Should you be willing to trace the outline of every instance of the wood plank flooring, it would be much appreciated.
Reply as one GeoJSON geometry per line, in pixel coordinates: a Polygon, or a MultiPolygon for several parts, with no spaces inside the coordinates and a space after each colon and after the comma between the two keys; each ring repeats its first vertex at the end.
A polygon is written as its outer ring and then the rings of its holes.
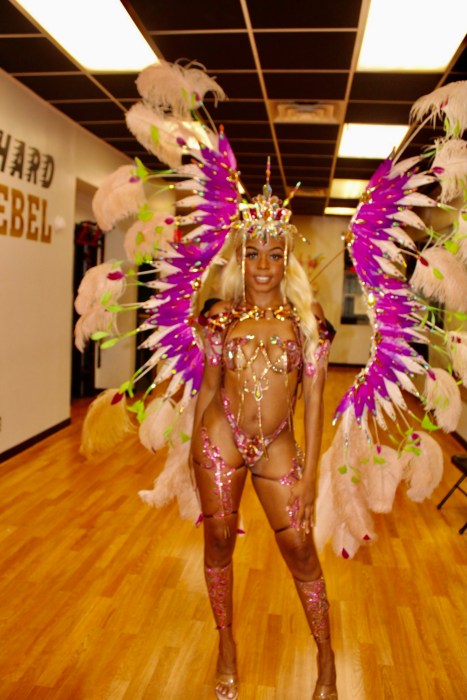
{"type": "MultiPolygon", "coordinates": [[[[209,700],[214,699],[213,678],[216,660],[216,636],[205,591],[202,566],[202,531],[178,517],[175,503],[155,511],[140,502],[136,491],[150,486],[161,465],[161,458],[150,456],[133,437],[112,454],[89,463],[78,454],[80,428],[86,401],[74,404],[72,425],[0,465],[0,700],[209,700]]],[[[450,462],[450,455],[466,451],[450,435],[440,437],[445,457],[445,475],[431,500],[415,505],[400,491],[392,515],[376,517],[379,540],[347,561],[337,558],[328,547],[322,557],[330,601],[340,700],[463,700],[467,696],[466,665],[466,598],[467,536],[457,532],[467,518],[467,500],[457,491],[439,512],[435,505],[460,475],[450,462]]],[[[308,700],[315,683],[314,647],[290,577],[248,482],[242,509],[246,535],[240,538],[235,555],[235,634],[238,644],[241,700],[308,700]]],[[[356,372],[348,368],[331,368],[326,393],[326,427],[324,449],[331,439],[330,419],[337,402],[356,372]]]]}

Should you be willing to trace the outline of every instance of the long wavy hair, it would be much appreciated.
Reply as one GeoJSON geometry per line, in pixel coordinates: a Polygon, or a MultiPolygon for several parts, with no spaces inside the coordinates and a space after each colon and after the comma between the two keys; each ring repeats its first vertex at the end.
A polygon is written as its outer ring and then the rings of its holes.
{"type": "MultiPolygon", "coordinates": [[[[303,347],[303,354],[306,362],[314,362],[314,356],[318,341],[318,329],[317,322],[310,305],[315,301],[310,283],[304,270],[293,251],[293,237],[288,233],[286,242],[287,250],[287,262],[284,276],[281,282],[281,293],[291,304],[296,310],[300,319],[300,325],[303,347]]],[[[243,296],[243,289],[242,268],[237,257],[237,250],[241,248],[243,256],[244,252],[243,240],[237,236],[226,252],[223,251],[222,256],[228,260],[221,273],[220,284],[220,292],[223,299],[236,305],[242,302],[243,296]]]]}

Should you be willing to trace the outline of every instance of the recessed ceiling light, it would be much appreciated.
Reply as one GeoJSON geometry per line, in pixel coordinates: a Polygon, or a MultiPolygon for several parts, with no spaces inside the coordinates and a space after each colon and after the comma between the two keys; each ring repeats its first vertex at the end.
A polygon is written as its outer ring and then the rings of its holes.
{"type": "Polygon", "coordinates": [[[371,0],[370,7],[357,67],[357,71],[443,71],[446,67],[463,39],[467,28],[467,0],[443,0],[437,9],[425,0],[371,0]]]}
{"type": "Polygon", "coordinates": [[[355,208],[347,207],[334,207],[330,206],[325,208],[324,213],[326,215],[351,216],[355,213],[355,208]]]}
{"type": "Polygon", "coordinates": [[[368,180],[350,179],[341,179],[337,178],[332,180],[330,191],[330,198],[353,199],[359,199],[364,191],[368,183],[368,180]]]}
{"type": "Polygon", "coordinates": [[[344,124],[338,153],[338,157],[366,158],[381,159],[387,157],[395,147],[399,145],[406,134],[409,127],[405,125],[358,124],[351,123],[344,124]]]}
{"type": "Polygon", "coordinates": [[[13,0],[13,4],[24,10],[31,19],[41,27],[73,58],[86,69],[92,72],[138,72],[145,67],[159,60],[127,12],[120,0],[13,0]]]}

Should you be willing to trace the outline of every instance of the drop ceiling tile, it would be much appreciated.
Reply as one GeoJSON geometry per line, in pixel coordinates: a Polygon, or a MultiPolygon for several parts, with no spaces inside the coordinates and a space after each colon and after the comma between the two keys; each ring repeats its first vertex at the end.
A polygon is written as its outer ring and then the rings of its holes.
{"type": "Polygon", "coordinates": [[[318,32],[262,33],[255,32],[255,39],[258,49],[261,66],[263,70],[331,70],[349,70],[356,36],[354,31],[347,32],[318,32]],[[329,50],[329,46],[338,46],[339,50],[333,51],[329,50]]]}
{"type": "Polygon", "coordinates": [[[136,87],[136,79],[138,75],[137,73],[125,73],[123,74],[95,74],[94,76],[97,81],[101,84],[113,95],[118,99],[137,100],[141,99],[136,87]]]}
{"type": "Polygon", "coordinates": [[[229,140],[236,154],[260,154],[271,155],[274,151],[274,144],[272,140],[267,141],[251,140],[229,140]]]}
{"type": "Polygon", "coordinates": [[[71,61],[45,37],[38,35],[25,38],[12,37],[0,38],[0,65],[3,69],[12,74],[38,72],[73,72],[78,70],[77,66],[71,61]]]}
{"type": "Polygon", "coordinates": [[[109,100],[103,100],[89,101],[80,102],[52,103],[58,109],[77,122],[96,121],[104,120],[105,121],[120,119],[123,117],[123,112],[115,103],[109,100]]]}
{"type": "Polygon", "coordinates": [[[246,138],[253,139],[255,138],[272,140],[272,134],[270,126],[268,122],[264,123],[252,122],[254,123],[235,122],[231,122],[227,124],[224,123],[225,132],[230,142],[230,140],[238,138],[246,138]]]}
{"type": "Polygon", "coordinates": [[[335,100],[344,99],[348,80],[348,73],[342,72],[321,73],[317,72],[286,72],[282,73],[266,72],[264,77],[269,99],[286,100],[322,100],[331,99],[335,100]]]}
{"type": "Polygon", "coordinates": [[[335,124],[306,124],[298,123],[288,124],[275,122],[275,128],[277,136],[281,139],[322,141],[334,141],[337,137],[339,129],[339,125],[335,124]]]}
{"type": "MultiPolygon", "coordinates": [[[[243,100],[245,105],[249,104],[245,100],[262,100],[262,94],[261,87],[257,73],[255,71],[222,73],[219,71],[214,71],[214,76],[227,95],[228,99],[243,100]]],[[[251,105],[255,111],[257,108],[257,104],[251,105]]]]}
{"type": "MultiPolygon", "coordinates": [[[[211,115],[217,122],[226,124],[230,121],[268,121],[268,113],[263,101],[259,99],[256,101],[248,100],[231,99],[231,95],[227,93],[227,101],[219,102],[216,107],[211,100],[205,100],[206,105],[211,115]]],[[[256,84],[260,94],[259,83],[255,74],[250,74],[255,76],[256,84]]],[[[227,76],[219,76],[222,78],[227,76]]],[[[218,80],[223,83],[225,81],[218,80]]]]}
{"type": "Polygon", "coordinates": [[[335,0],[331,3],[311,1],[306,3],[301,0],[289,0],[285,6],[283,0],[269,0],[266,5],[255,0],[249,0],[248,7],[253,28],[293,28],[297,27],[310,28],[316,27],[323,28],[354,28],[358,26],[361,4],[361,0],[335,0]]]}
{"type": "Polygon", "coordinates": [[[38,34],[39,30],[15,7],[9,2],[3,2],[1,10],[1,16],[0,33],[4,35],[7,34],[38,34]]]}
{"type": "Polygon", "coordinates": [[[310,155],[308,156],[317,155],[333,155],[335,147],[334,142],[324,142],[298,141],[286,141],[282,140],[279,142],[281,153],[289,155],[289,154],[310,155]]]}
{"type": "Polygon", "coordinates": [[[350,96],[350,100],[379,101],[406,101],[413,102],[419,97],[435,89],[442,75],[435,73],[378,73],[366,72],[364,73],[356,73],[352,85],[350,96]]]}
{"type": "Polygon", "coordinates": [[[108,98],[94,83],[82,74],[49,76],[49,75],[24,76],[20,76],[16,78],[44,99],[49,101],[62,100],[93,99],[108,98]]]}
{"type": "Polygon", "coordinates": [[[126,139],[128,136],[128,129],[124,120],[116,123],[107,122],[95,123],[86,123],[82,125],[97,136],[104,139],[115,138],[122,138],[126,139]]]}
{"type": "Polygon", "coordinates": [[[191,0],[157,0],[157,2],[149,2],[145,0],[131,0],[131,4],[149,31],[156,32],[167,30],[172,31],[196,30],[233,29],[245,29],[245,24],[241,7],[239,0],[206,0],[196,3],[191,0]]]}
{"type": "Polygon", "coordinates": [[[182,57],[186,57],[202,64],[210,71],[225,70],[255,70],[255,65],[247,33],[229,33],[209,34],[200,32],[192,34],[151,34],[152,38],[164,59],[170,61],[176,61],[182,57]]]}
{"type": "Polygon", "coordinates": [[[333,162],[333,155],[326,156],[314,155],[299,155],[283,154],[282,159],[283,165],[288,168],[293,168],[322,167],[330,170],[333,162]]]}
{"type": "Polygon", "coordinates": [[[389,124],[409,124],[409,115],[412,102],[402,103],[393,103],[387,102],[383,103],[371,102],[349,102],[346,114],[344,120],[347,123],[389,124]]]}

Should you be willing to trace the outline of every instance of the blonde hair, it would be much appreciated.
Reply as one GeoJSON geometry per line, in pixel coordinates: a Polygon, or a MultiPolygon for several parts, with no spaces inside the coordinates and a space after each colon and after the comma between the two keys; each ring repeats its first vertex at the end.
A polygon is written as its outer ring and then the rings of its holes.
{"type": "MultiPolygon", "coordinates": [[[[312,309],[312,303],[315,301],[310,283],[304,270],[293,251],[293,243],[291,236],[287,236],[287,265],[281,285],[281,291],[284,297],[289,300],[298,313],[303,344],[303,353],[305,361],[315,363],[314,356],[318,342],[318,325],[312,309]]],[[[223,257],[228,257],[228,261],[222,270],[220,284],[220,291],[223,299],[237,304],[243,300],[243,286],[241,262],[237,259],[238,241],[236,246],[229,246],[230,250],[223,252],[223,257]]]]}

